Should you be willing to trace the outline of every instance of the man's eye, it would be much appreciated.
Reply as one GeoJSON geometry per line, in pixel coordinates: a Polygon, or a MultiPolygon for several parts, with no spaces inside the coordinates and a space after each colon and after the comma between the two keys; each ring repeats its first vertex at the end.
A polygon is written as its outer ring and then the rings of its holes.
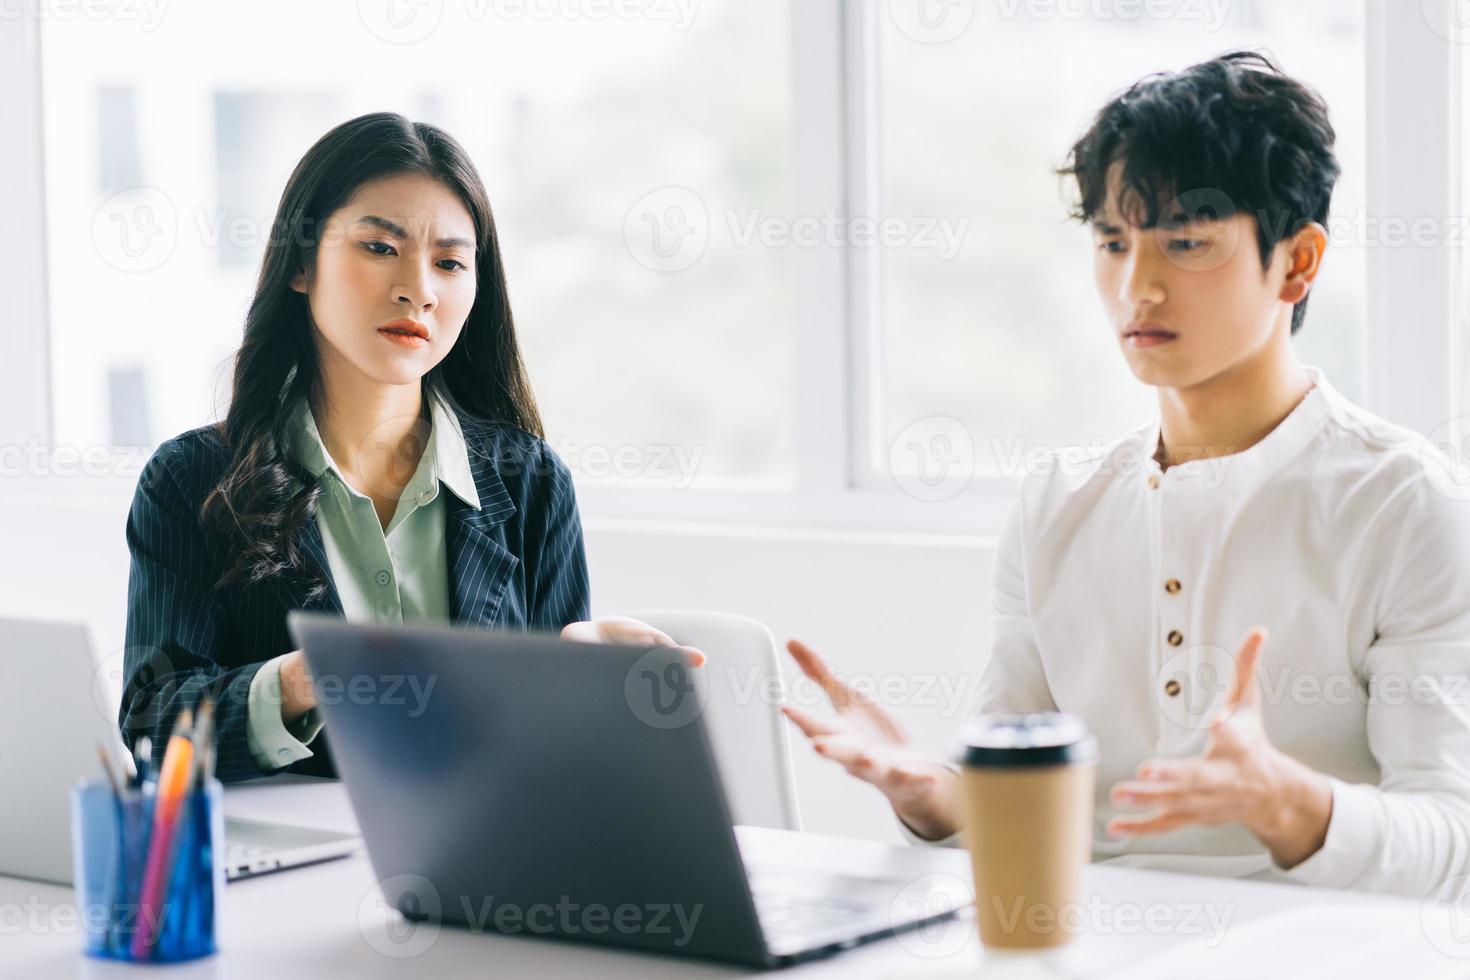
{"type": "Polygon", "coordinates": [[[1124,251],[1124,245],[1121,241],[1113,240],[1109,240],[1099,244],[1098,248],[1103,251],[1117,254],[1124,251]]]}
{"type": "Polygon", "coordinates": [[[1195,251],[1204,247],[1208,243],[1204,240],[1198,239],[1175,239],[1170,241],[1169,246],[1171,250],[1184,252],[1195,251]]]}

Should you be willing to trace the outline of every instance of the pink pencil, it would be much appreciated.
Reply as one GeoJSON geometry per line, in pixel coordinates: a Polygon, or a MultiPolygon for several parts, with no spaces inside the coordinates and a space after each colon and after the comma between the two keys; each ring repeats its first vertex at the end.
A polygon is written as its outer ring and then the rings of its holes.
{"type": "Polygon", "coordinates": [[[159,780],[140,898],[138,924],[131,943],[132,956],[138,960],[145,959],[155,939],[153,928],[161,916],[167,887],[166,874],[180,812],[192,769],[193,745],[188,733],[193,721],[191,709],[185,709],[179,715],[168,743],[159,780]]]}

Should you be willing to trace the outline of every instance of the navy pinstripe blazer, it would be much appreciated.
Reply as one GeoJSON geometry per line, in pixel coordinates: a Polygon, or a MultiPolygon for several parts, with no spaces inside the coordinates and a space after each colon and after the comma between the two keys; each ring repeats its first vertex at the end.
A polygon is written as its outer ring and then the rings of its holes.
{"type": "MultiPolygon", "coordinates": [[[[251,586],[214,589],[232,545],[205,531],[198,517],[202,503],[227,469],[228,455],[214,427],[202,427],[167,441],[154,452],[140,476],[125,528],[131,556],[123,692],[118,721],[125,744],[149,734],[157,765],[177,714],[210,692],[217,702],[218,777],[224,781],[254,778],[273,771],[336,776],[326,728],[310,744],[315,755],[278,770],[261,770],[253,760],[247,744],[248,690],[262,663],[294,648],[285,625],[289,609],[342,612],[314,515],[295,539],[329,585],[325,595],[311,602],[305,598],[310,582],[276,578],[251,586]]],[[[582,532],[570,473],[544,441],[512,427],[461,420],[481,507],[477,510],[451,493],[445,495],[446,548],[450,571],[452,621],[459,624],[553,630],[589,616],[589,587],[582,532]]]]}

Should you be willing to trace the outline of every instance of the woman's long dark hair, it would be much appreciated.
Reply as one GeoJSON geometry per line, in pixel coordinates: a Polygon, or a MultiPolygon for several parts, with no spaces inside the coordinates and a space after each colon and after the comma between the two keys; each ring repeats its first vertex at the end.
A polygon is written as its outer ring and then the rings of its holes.
{"type": "Polygon", "coordinates": [[[319,598],[327,587],[295,545],[294,536],[314,514],[321,487],[308,479],[285,450],[288,421],[300,399],[318,395],[319,371],[307,296],[290,287],[298,270],[312,270],[326,222],[366,181],[414,172],[434,178],[456,192],[474,221],[477,295],[453,350],[424,378],[425,391],[440,394],[463,419],[511,425],[541,437],[541,422],[515,336],[503,265],[488,197],[478,173],[462,147],[442,129],[392,113],[372,113],[345,122],[324,135],[298,163],[283,191],[235,362],[230,407],[218,431],[229,457],[228,469],[201,506],[204,526],[229,543],[229,563],[214,588],[251,585],[280,574],[308,585],[307,598],[319,598]],[[308,485],[292,492],[293,473],[308,485]]]}

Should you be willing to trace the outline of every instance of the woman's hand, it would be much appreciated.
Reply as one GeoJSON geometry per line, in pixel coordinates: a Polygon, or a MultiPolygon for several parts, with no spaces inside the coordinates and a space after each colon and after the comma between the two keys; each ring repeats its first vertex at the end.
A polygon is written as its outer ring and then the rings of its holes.
{"type": "Polygon", "coordinates": [[[668,646],[684,651],[690,666],[702,666],[707,658],[698,648],[679,644],[665,633],[643,622],[627,617],[607,617],[601,619],[568,624],[561,632],[562,639],[584,642],[603,643],[643,646],[668,646]]]}
{"type": "Polygon", "coordinates": [[[300,718],[317,704],[311,675],[302,650],[295,650],[288,654],[285,660],[281,661],[280,675],[281,697],[281,715],[283,723],[290,724],[300,718]]]}
{"type": "Polygon", "coordinates": [[[912,748],[902,727],[883,708],[836,676],[816,653],[800,642],[792,639],[786,646],[802,671],[821,687],[838,712],[836,717],[825,721],[791,705],[783,706],[782,711],[807,736],[817,753],[844,766],[850,774],[876,787],[887,796],[897,816],[923,838],[937,841],[957,831],[961,823],[959,780],[955,773],[912,748]]]}

